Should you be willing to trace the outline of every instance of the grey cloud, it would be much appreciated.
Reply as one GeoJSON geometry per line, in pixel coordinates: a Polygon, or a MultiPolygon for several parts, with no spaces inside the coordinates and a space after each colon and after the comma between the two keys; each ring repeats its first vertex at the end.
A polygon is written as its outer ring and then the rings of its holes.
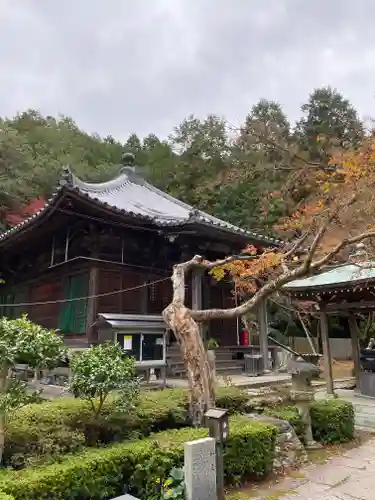
{"type": "Polygon", "coordinates": [[[142,135],[152,132],[165,136],[190,112],[202,116],[212,112],[226,116],[231,123],[238,124],[254,102],[263,96],[281,101],[292,120],[299,116],[299,107],[314,87],[326,84],[335,86],[353,101],[362,114],[373,115],[375,86],[372,77],[375,67],[375,42],[372,37],[372,22],[375,12],[375,4],[370,0],[363,0],[356,5],[352,0],[317,0],[313,2],[294,0],[141,0],[135,2],[131,0],[87,0],[56,2],[41,0],[0,0],[1,9],[0,56],[2,70],[0,76],[0,115],[9,115],[29,107],[40,109],[44,114],[70,114],[85,130],[124,139],[132,130],[142,135]]]}

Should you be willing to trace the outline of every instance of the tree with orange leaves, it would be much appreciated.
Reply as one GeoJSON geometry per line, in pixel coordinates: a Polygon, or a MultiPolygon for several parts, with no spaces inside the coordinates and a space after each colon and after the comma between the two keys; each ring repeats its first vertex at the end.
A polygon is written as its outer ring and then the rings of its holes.
{"type": "MultiPolygon", "coordinates": [[[[257,308],[262,301],[275,294],[290,281],[307,276],[324,268],[338,258],[346,248],[362,241],[366,243],[371,254],[371,239],[375,237],[375,227],[371,220],[375,207],[374,189],[375,181],[375,138],[366,138],[358,149],[346,152],[340,151],[333,154],[329,163],[325,165],[306,162],[297,171],[291,168],[292,183],[308,183],[315,186],[314,193],[305,205],[300,207],[277,228],[287,242],[281,249],[266,250],[258,256],[254,247],[245,248],[240,255],[232,255],[218,261],[210,262],[198,255],[188,261],[174,266],[172,278],[173,290],[173,300],[163,312],[166,323],[173,331],[180,344],[188,377],[193,421],[197,425],[201,424],[205,410],[214,403],[214,382],[200,333],[198,324],[209,320],[240,317],[257,308]],[[185,306],[185,278],[195,267],[208,271],[218,280],[229,274],[245,298],[236,308],[222,309],[192,310],[185,306]]],[[[291,184],[287,184],[285,189],[291,189],[291,184]]]]}

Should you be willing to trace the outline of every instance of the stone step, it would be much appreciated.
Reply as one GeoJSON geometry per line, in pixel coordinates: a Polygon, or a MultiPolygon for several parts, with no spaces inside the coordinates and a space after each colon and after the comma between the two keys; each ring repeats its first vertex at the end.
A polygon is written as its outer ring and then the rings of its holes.
{"type": "MultiPolygon", "coordinates": [[[[240,375],[244,372],[242,366],[236,365],[230,365],[228,366],[220,367],[216,367],[216,373],[222,375],[232,375],[236,374],[240,375]]],[[[171,370],[172,376],[184,377],[186,376],[186,372],[184,368],[185,367],[181,367],[173,370],[171,370]]]]}
{"type": "Polygon", "coordinates": [[[365,410],[364,412],[364,408],[359,408],[356,404],[355,407],[355,426],[358,428],[365,428],[372,431],[373,433],[375,430],[375,408],[371,408],[371,409],[367,407],[367,411],[365,410]]]}
{"type": "MultiPolygon", "coordinates": [[[[216,350],[216,372],[224,375],[243,374],[244,365],[244,361],[233,359],[232,353],[226,348],[220,348],[216,350]]],[[[168,348],[167,353],[168,372],[173,376],[185,377],[186,373],[179,346],[173,346],[168,348]]]]}
{"type": "MultiPolygon", "coordinates": [[[[223,354],[219,356],[216,356],[216,362],[227,361],[233,361],[237,362],[238,361],[244,363],[244,360],[240,360],[234,359],[230,353],[226,354],[223,354]]],[[[167,355],[167,359],[170,364],[177,364],[181,362],[182,360],[182,355],[180,354],[176,356],[171,357],[167,355]]]]}
{"type": "MultiPolygon", "coordinates": [[[[172,363],[174,362],[178,363],[181,359],[181,353],[179,349],[172,352],[171,353],[168,349],[167,352],[167,359],[171,361],[172,363]]],[[[216,360],[232,360],[233,356],[231,352],[227,350],[224,351],[216,352],[216,360]]]]}
{"type": "MultiPolygon", "coordinates": [[[[167,352],[170,353],[180,353],[180,347],[175,345],[167,347],[167,352]]],[[[215,350],[216,354],[225,353],[230,353],[233,352],[229,349],[225,347],[223,347],[215,350]]]]}
{"type": "MultiPolygon", "coordinates": [[[[223,368],[231,366],[238,366],[244,369],[244,363],[238,360],[216,360],[215,365],[217,370],[218,369],[223,368]]],[[[168,366],[172,369],[180,369],[184,368],[184,363],[180,360],[179,362],[175,363],[169,363],[168,361],[168,366]]]]}

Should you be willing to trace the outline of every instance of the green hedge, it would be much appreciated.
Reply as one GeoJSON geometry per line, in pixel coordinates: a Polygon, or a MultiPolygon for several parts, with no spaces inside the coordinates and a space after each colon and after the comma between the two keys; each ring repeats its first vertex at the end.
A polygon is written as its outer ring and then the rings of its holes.
{"type": "Polygon", "coordinates": [[[305,425],[299,413],[297,408],[294,406],[286,406],[279,408],[274,408],[266,409],[264,413],[272,417],[287,421],[292,425],[297,435],[302,442],[304,441],[304,437],[305,425]]]}
{"type": "Polygon", "coordinates": [[[314,437],[317,441],[327,444],[345,442],[353,439],[354,433],[354,425],[355,421],[354,408],[352,403],[337,399],[329,399],[331,400],[318,401],[314,403],[311,409],[312,428],[314,437]]]}
{"type": "MultiPolygon", "coordinates": [[[[126,439],[144,437],[151,433],[173,428],[180,428],[188,425],[188,399],[186,391],[177,389],[167,389],[162,391],[142,392],[140,402],[134,414],[126,415],[110,411],[109,406],[104,407],[103,414],[98,418],[94,419],[88,402],[79,399],[67,398],[27,406],[18,412],[16,416],[11,420],[6,437],[6,446],[4,456],[5,465],[20,468],[65,453],[74,452],[84,446],[97,446],[122,441],[126,439]]],[[[230,388],[219,388],[217,396],[217,406],[228,409],[232,412],[241,412],[245,406],[249,396],[242,390],[230,388]]]]}
{"type": "MultiPolygon", "coordinates": [[[[311,417],[313,437],[317,441],[326,444],[345,442],[353,439],[354,433],[354,408],[352,403],[337,399],[327,399],[329,400],[316,401],[312,404],[310,413],[311,417]]],[[[303,441],[305,427],[296,407],[294,406],[289,406],[279,409],[275,408],[266,410],[265,414],[278,418],[289,421],[293,426],[299,438],[303,441]]]]}
{"type": "MultiPolygon", "coordinates": [[[[158,479],[166,479],[172,467],[181,467],[183,463],[183,442],[208,436],[205,428],[198,429],[186,428],[155,434],[148,438],[132,442],[122,443],[61,458],[60,462],[41,467],[29,468],[19,471],[7,471],[0,475],[0,490],[13,495],[15,500],[48,499],[68,499],[93,500],[113,497],[122,493],[125,485],[132,485],[128,492],[141,498],[150,498],[157,490],[158,479]]],[[[227,484],[233,484],[253,476],[262,477],[271,470],[275,453],[275,447],[277,431],[275,427],[251,421],[243,417],[233,417],[230,421],[230,434],[224,450],[225,476],[227,484]]]]}
{"type": "Polygon", "coordinates": [[[0,492],[0,500],[15,500],[14,497],[5,493],[0,492]]]}

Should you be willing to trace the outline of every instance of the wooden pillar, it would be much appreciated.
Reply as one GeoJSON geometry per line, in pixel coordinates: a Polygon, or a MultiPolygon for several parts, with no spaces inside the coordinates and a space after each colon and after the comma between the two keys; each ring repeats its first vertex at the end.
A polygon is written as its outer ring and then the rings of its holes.
{"type": "MultiPolygon", "coordinates": [[[[205,309],[210,308],[211,300],[211,288],[210,283],[208,279],[204,279],[204,273],[202,276],[202,308],[205,309]]],[[[210,338],[210,332],[211,322],[206,322],[202,324],[202,331],[203,339],[204,341],[210,338]]]]}
{"type": "MultiPolygon", "coordinates": [[[[148,305],[150,292],[149,291],[149,286],[143,286],[144,287],[140,289],[140,301],[141,299],[140,307],[140,313],[145,316],[148,312],[148,305]]],[[[142,284],[145,285],[149,282],[148,278],[144,279],[142,284]]]]}
{"type": "Polygon", "coordinates": [[[265,373],[269,372],[269,362],[268,351],[269,353],[268,344],[268,329],[267,306],[267,300],[263,300],[259,306],[258,311],[259,336],[260,349],[260,353],[263,357],[263,364],[265,373]]]}
{"type": "Polygon", "coordinates": [[[360,369],[360,357],[358,327],[356,318],[354,314],[350,314],[348,320],[351,337],[352,353],[352,357],[354,364],[354,373],[356,381],[356,388],[359,389],[360,387],[360,379],[359,375],[360,369]]]}
{"type": "MultiPolygon", "coordinates": [[[[202,292],[203,288],[202,286],[203,280],[203,270],[195,267],[192,271],[192,310],[201,310],[203,307],[203,296],[202,292]]],[[[198,323],[201,336],[203,333],[203,327],[202,323],[198,323]]]]}
{"type": "Polygon", "coordinates": [[[320,317],[321,335],[323,351],[324,363],[324,374],[326,379],[327,391],[327,395],[332,396],[334,395],[334,388],[332,370],[332,362],[330,346],[329,340],[328,321],[327,313],[321,310],[320,317]]]}
{"type": "Polygon", "coordinates": [[[97,297],[91,297],[98,294],[99,282],[99,268],[94,264],[89,271],[88,296],[86,314],[86,330],[88,342],[90,343],[95,340],[92,326],[96,319],[97,313],[97,297]]]}

